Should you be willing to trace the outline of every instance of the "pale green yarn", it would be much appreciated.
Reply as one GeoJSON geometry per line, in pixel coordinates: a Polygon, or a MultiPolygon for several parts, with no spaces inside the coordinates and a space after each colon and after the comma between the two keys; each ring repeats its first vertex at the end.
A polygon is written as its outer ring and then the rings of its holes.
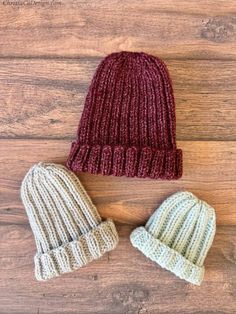
{"type": "Polygon", "coordinates": [[[216,219],[214,209],[205,202],[200,200],[190,192],[177,192],[165,200],[157,210],[153,214],[148,221],[145,227],[139,227],[132,232],[130,237],[132,245],[138,249],[146,256],[164,268],[172,272],[177,276],[193,284],[200,285],[204,276],[204,268],[203,264],[207,254],[212,244],[214,238],[216,227],[216,219]]]}
{"type": "Polygon", "coordinates": [[[46,280],[77,269],[85,265],[91,261],[100,257],[105,253],[115,248],[118,242],[118,235],[114,223],[109,219],[103,222],[97,210],[78,179],[71,171],[60,165],[53,164],[39,163],[31,168],[23,180],[21,187],[21,195],[36,242],[37,252],[34,258],[35,264],[35,275],[37,280],[46,280]]]}

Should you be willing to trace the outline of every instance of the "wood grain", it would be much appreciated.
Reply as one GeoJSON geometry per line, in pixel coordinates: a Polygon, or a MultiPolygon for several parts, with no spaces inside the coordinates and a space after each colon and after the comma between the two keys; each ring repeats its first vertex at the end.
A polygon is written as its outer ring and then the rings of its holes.
{"type": "MultiPolygon", "coordinates": [[[[103,217],[113,217],[116,221],[128,224],[143,224],[148,218],[152,212],[167,196],[176,191],[184,189],[190,190],[214,206],[217,212],[217,224],[236,225],[236,173],[235,169],[236,159],[236,142],[192,142],[180,141],[177,145],[183,149],[184,159],[184,174],[181,180],[175,181],[165,181],[120,177],[97,176],[86,173],[79,173],[79,177],[98,208],[103,217]]],[[[69,141],[57,140],[0,140],[0,184],[1,188],[0,201],[0,221],[6,222],[10,213],[17,222],[19,210],[23,208],[19,197],[19,188],[22,180],[26,172],[35,162],[42,161],[60,163],[64,163],[69,150],[70,145],[69,141]]]]}
{"type": "MultiPolygon", "coordinates": [[[[94,72],[101,58],[79,58],[75,60],[0,60],[0,104],[0,138],[49,138],[71,139],[75,137],[87,90],[94,72]]],[[[173,81],[176,101],[177,129],[178,140],[236,140],[236,135],[236,95],[235,91],[236,73],[235,61],[219,61],[189,60],[185,61],[167,60],[167,64],[173,81]]]]}
{"type": "Polygon", "coordinates": [[[92,56],[103,55],[118,50],[141,50],[167,58],[224,59],[236,60],[235,40],[235,6],[234,1],[215,1],[211,0],[205,1],[179,1],[177,6],[171,1],[157,1],[151,0],[145,1],[145,5],[138,0],[130,2],[122,0],[104,1],[70,1],[58,0],[56,5],[7,5],[7,1],[3,1],[0,6],[1,13],[0,30],[0,56],[55,57],[76,57],[80,55],[92,56]]]}

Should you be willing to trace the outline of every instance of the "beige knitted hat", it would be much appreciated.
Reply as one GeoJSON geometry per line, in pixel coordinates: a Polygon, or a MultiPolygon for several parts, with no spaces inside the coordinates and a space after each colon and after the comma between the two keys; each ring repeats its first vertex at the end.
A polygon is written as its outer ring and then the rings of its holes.
{"type": "Polygon", "coordinates": [[[190,192],[178,192],[166,199],[159,208],[153,214],[148,221],[145,227],[139,227],[132,232],[130,237],[132,245],[138,249],[146,256],[164,268],[172,272],[181,278],[193,284],[200,285],[204,276],[204,268],[203,264],[207,254],[212,244],[215,233],[216,225],[215,210],[205,202],[200,200],[190,192]]]}
{"type": "Polygon", "coordinates": [[[73,271],[100,257],[105,253],[115,248],[118,242],[118,235],[114,223],[110,220],[102,222],[98,212],[77,177],[71,172],[61,165],[40,163],[31,168],[24,178],[21,188],[21,195],[35,239],[37,248],[37,252],[34,259],[35,263],[35,275],[38,280],[47,280],[65,273],[73,271]]]}

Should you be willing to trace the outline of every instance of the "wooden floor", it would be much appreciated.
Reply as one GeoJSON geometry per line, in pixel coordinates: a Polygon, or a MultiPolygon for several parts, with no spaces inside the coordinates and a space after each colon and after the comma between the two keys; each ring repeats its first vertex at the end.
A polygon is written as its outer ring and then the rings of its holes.
{"type": "Polygon", "coordinates": [[[80,1],[54,1],[54,5],[40,3],[36,5],[30,4],[14,5],[12,1],[1,1],[0,9],[0,240],[0,313],[37,314],[86,314],[126,314],[140,313],[191,314],[236,313],[236,14],[235,1],[208,0],[180,1],[165,0],[129,1],[122,0],[80,1]],[[96,67],[102,58],[109,53],[120,50],[143,51],[161,57],[167,64],[173,81],[176,103],[178,145],[184,151],[184,174],[182,179],[175,182],[95,176],[79,173],[79,177],[104,218],[113,216],[121,239],[117,249],[80,270],[45,283],[36,282],[34,275],[33,257],[36,249],[28,221],[19,196],[19,188],[26,171],[35,163],[42,161],[64,163],[79,122],[87,89],[96,67]],[[206,270],[205,280],[201,287],[193,286],[155,265],[130,245],[129,234],[137,225],[144,224],[155,208],[170,194],[181,189],[188,189],[215,207],[217,215],[217,232],[213,246],[205,262],[206,270]]]}

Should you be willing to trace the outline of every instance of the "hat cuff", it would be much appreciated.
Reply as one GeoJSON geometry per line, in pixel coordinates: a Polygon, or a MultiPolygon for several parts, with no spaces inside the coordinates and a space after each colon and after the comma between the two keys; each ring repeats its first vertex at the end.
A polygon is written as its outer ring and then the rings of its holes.
{"type": "Polygon", "coordinates": [[[42,254],[36,254],[34,259],[35,263],[35,274],[37,280],[47,280],[62,275],[60,274],[71,272],[79,268],[100,257],[105,253],[115,248],[118,242],[118,235],[113,221],[108,219],[108,220],[101,223],[98,226],[87,233],[78,237],[78,239],[64,244],[59,247],[42,254]]]}
{"type": "Polygon", "coordinates": [[[93,174],[98,174],[120,176],[135,177],[143,178],[148,177],[154,179],[179,179],[182,175],[182,150],[178,149],[166,150],[161,150],[147,146],[145,147],[135,147],[137,146],[128,147],[120,145],[115,146],[109,145],[97,145],[81,144],[76,141],[72,143],[70,154],[67,161],[67,167],[74,171],[78,171],[89,172],[93,174]]]}
{"type": "Polygon", "coordinates": [[[188,260],[178,252],[166,245],[158,239],[154,238],[144,227],[139,227],[131,233],[130,238],[132,245],[143,253],[147,257],[158,264],[162,267],[170,271],[180,278],[185,280],[191,283],[196,285],[200,285],[203,279],[204,275],[204,267],[197,266],[188,260]]]}

